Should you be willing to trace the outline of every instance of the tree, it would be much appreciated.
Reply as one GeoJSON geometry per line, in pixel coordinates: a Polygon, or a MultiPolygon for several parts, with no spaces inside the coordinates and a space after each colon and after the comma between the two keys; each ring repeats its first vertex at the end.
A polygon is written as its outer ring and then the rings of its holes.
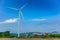
{"type": "Polygon", "coordinates": [[[6,37],[10,37],[10,31],[6,31],[5,33],[4,31],[4,36],[6,37]]]}

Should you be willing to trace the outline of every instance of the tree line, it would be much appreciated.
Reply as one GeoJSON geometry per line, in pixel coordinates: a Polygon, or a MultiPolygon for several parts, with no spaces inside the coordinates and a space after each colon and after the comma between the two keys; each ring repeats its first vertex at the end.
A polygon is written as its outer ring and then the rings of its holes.
{"type": "MultiPolygon", "coordinates": [[[[40,35],[34,34],[36,35],[32,34],[26,34],[28,35],[24,34],[25,35],[21,34],[20,33],[20,38],[60,38],[60,34],[56,34],[58,33],[54,34],[45,33],[40,35]]],[[[18,34],[13,34],[9,32],[11,31],[6,31],[4,32],[0,32],[0,38],[18,38],[17,35],[18,34]]]]}

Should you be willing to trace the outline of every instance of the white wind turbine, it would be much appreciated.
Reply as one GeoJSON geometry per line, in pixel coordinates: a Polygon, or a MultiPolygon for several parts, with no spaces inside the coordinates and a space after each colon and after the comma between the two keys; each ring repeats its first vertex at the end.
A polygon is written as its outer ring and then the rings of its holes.
{"type": "Polygon", "coordinates": [[[24,4],[21,8],[18,9],[16,8],[7,7],[13,10],[17,10],[19,15],[18,16],[18,39],[20,35],[20,18],[21,20],[20,16],[22,16],[22,18],[24,18],[22,13],[22,9],[28,4],[24,4]]]}

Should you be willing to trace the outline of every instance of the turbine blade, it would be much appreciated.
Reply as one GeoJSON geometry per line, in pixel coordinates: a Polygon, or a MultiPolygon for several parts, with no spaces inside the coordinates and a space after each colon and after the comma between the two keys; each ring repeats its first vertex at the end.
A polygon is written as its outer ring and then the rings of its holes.
{"type": "Polygon", "coordinates": [[[21,11],[27,4],[27,3],[23,5],[20,9],[21,11]]]}
{"type": "Polygon", "coordinates": [[[13,10],[18,10],[18,9],[10,7],[6,7],[13,10]]]}
{"type": "Polygon", "coordinates": [[[20,10],[19,12],[22,18],[23,20],[24,18],[22,11],[20,10]]]}

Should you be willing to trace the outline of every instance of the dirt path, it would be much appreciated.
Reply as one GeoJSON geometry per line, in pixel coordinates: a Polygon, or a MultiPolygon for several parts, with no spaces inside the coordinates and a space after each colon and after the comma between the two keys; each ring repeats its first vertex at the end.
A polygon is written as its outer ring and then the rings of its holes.
{"type": "Polygon", "coordinates": [[[0,40],[60,40],[60,38],[49,39],[45,39],[37,38],[27,38],[23,39],[19,38],[21,39],[15,38],[0,38],[0,40]]]}

